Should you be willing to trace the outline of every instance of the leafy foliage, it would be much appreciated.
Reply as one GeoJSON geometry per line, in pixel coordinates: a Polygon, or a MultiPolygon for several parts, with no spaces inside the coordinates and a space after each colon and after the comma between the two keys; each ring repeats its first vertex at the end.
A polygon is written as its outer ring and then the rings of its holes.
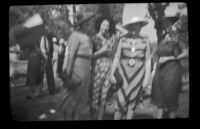
{"type": "Polygon", "coordinates": [[[149,3],[148,5],[148,9],[150,17],[154,20],[155,24],[155,26],[154,26],[157,31],[158,44],[160,42],[163,36],[162,34],[162,30],[160,26],[160,22],[159,24],[161,18],[164,16],[165,16],[165,10],[169,5],[169,3],[149,3]]]}

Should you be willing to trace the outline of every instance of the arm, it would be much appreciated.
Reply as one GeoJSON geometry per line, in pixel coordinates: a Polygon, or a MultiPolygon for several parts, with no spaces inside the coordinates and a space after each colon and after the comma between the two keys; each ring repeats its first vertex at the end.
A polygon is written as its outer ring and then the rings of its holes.
{"type": "MultiPolygon", "coordinates": [[[[48,55],[47,57],[47,53],[45,47],[45,37],[43,35],[40,42],[40,49],[46,61],[47,61],[48,55]]],[[[47,39],[46,41],[48,42],[47,39]]]]}
{"type": "Polygon", "coordinates": [[[107,47],[105,44],[100,50],[94,53],[94,57],[96,57],[102,54],[106,51],[107,47]]]}
{"type": "MultiPolygon", "coordinates": [[[[104,40],[102,44],[103,44],[103,47],[99,50],[94,53],[93,56],[95,58],[100,55],[104,53],[104,51],[105,53],[108,48],[109,47],[105,44],[106,40],[104,40]]],[[[94,40],[94,42],[95,42],[95,41],[94,40]]]]}
{"type": "Polygon", "coordinates": [[[170,60],[180,60],[184,58],[188,58],[189,53],[188,55],[188,49],[185,48],[181,51],[183,52],[176,57],[174,56],[168,56],[160,58],[160,63],[163,63],[170,60]]]}
{"type": "Polygon", "coordinates": [[[119,61],[121,57],[121,50],[122,44],[121,40],[120,40],[117,50],[116,54],[115,55],[114,59],[111,70],[111,76],[114,76],[115,71],[118,65],[119,61]]]}
{"type": "Polygon", "coordinates": [[[151,55],[150,50],[150,45],[148,42],[145,55],[145,79],[144,77],[143,87],[146,87],[148,85],[149,79],[151,72],[151,57],[150,53],[151,55]]]}
{"type": "Polygon", "coordinates": [[[63,64],[63,70],[66,69],[67,64],[68,60],[68,46],[65,47],[65,52],[63,64]]]}
{"type": "Polygon", "coordinates": [[[180,60],[184,58],[188,58],[189,53],[188,55],[188,49],[183,49],[182,53],[178,56],[177,55],[176,59],[180,60]]]}
{"type": "Polygon", "coordinates": [[[128,32],[125,28],[124,28],[118,25],[117,24],[115,28],[119,31],[120,34],[118,35],[119,37],[117,38],[119,38],[129,33],[128,32]]]}
{"type": "Polygon", "coordinates": [[[78,51],[79,39],[77,36],[78,35],[72,34],[69,39],[69,46],[68,51],[69,49],[68,54],[67,69],[68,72],[71,73],[74,60],[75,55],[77,52],[78,51]]]}

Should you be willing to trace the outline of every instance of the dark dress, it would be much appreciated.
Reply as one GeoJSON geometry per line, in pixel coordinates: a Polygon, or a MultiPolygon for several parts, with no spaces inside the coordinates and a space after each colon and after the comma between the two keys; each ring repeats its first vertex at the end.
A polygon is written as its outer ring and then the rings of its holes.
{"type": "MultiPolygon", "coordinates": [[[[161,108],[165,108],[169,110],[176,110],[178,107],[178,98],[181,87],[181,66],[179,61],[177,60],[175,61],[168,61],[162,64],[160,64],[158,63],[152,86],[152,103],[161,108]]],[[[166,37],[158,46],[157,51],[158,59],[159,57],[168,56],[178,56],[181,52],[181,48],[179,44],[175,39],[171,38],[166,39],[166,37]]]]}
{"type": "Polygon", "coordinates": [[[32,51],[29,57],[28,63],[27,74],[27,82],[26,82],[29,87],[30,93],[31,94],[37,94],[35,93],[39,92],[40,88],[43,88],[40,86],[42,86],[44,74],[44,60],[42,56],[40,51],[36,49],[32,51]]]}

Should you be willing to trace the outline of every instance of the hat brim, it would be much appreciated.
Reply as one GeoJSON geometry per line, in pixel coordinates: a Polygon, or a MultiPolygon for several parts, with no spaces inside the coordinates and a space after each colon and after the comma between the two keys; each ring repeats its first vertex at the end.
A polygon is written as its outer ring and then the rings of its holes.
{"type": "Polygon", "coordinates": [[[76,27],[80,26],[84,23],[91,19],[91,18],[95,16],[94,14],[92,15],[91,15],[81,20],[74,25],[74,27],[76,27]]]}
{"type": "Polygon", "coordinates": [[[124,24],[126,25],[123,25],[124,28],[128,28],[130,26],[134,25],[138,23],[141,23],[141,28],[147,25],[148,23],[149,22],[144,20],[142,21],[135,22],[124,24]]]}
{"type": "Polygon", "coordinates": [[[179,17],[175,16],[171,17],[164,17],[160,20],[163,21],[169,20],[172,24],[176,23],[179,19],[179,17]]]}

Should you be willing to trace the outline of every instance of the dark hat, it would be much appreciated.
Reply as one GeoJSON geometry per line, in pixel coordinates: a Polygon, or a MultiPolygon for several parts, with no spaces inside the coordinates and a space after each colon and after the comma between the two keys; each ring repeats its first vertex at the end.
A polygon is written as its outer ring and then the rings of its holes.
{"type": "Polygon", "coordinates": [[[155,25],[159,28],[161,28],[165,29],[167,27],[163,25],[167,22],[170,22],[172,25],[176,23],[179,19],[179,17],[177,16],[166,16],[161,18],[159,18],[161,19],[157,21],[159,22],[155,25]]]}
{"type": "Polygon", "coordinates": [[[177,16],[170,16],[172,17],[167,16],[169,17],[164,17],[160,20],[164,21],[169,20],[172,24],[176,23],[179,19],[179,17],[177,16]]]}
{"type": "Polygon", "coordinates": [[[158,24],[160,27],[164,27],[163,26],[168,20],[172,25],[175,24],[179,19],[179,17],[177,16],[164,16],[166,17],[162,17],[158,22],[158,24]]]}
{"type": "Polygon", "coordinates": [[[95,14],[91,13],[85,13],[81,12],[77,14],[78,19],[76,20],[78,20],[76,24],[74,26],[75,28],[82,25],[84,23],[91,19],[94,15],[95,17],[95,14]]]}

